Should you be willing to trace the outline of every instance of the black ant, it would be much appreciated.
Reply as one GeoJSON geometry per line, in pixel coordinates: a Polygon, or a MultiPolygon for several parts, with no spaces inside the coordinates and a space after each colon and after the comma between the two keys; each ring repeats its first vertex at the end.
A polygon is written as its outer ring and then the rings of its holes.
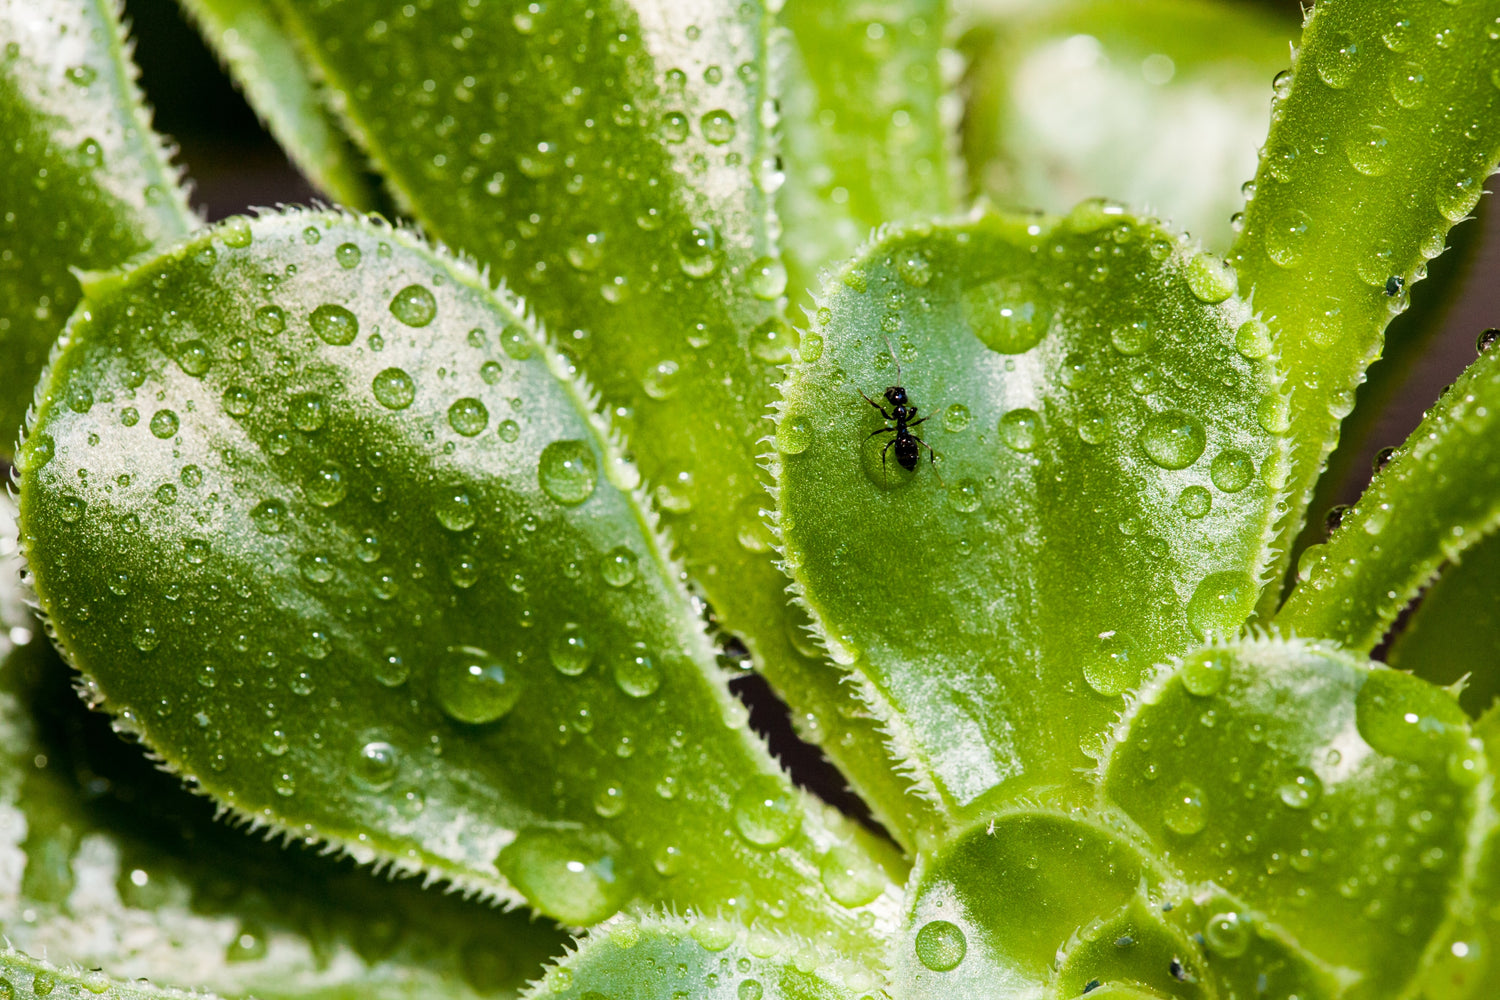
{"type": "Polygon", "coordinates": [[[917,418],[918,409],[910,400],[902,382],[900,361],[889,340],[882,337],[896,366],[896,384],[887,387],[882,394],[891,407],[891,412],[859,389],[861,396],[888,421],[895,425],[880,428],[868,435],[866,441],[882,433],[894,433],[894,437],[884,445],[881,453],[883,477],[885,475],[887,454],[894,445],[898,465],[909,471],[915,471],[922,447],[928,450],[935,475],[937,452],[910,429],[925,422],[929,417],[917,418]]]}

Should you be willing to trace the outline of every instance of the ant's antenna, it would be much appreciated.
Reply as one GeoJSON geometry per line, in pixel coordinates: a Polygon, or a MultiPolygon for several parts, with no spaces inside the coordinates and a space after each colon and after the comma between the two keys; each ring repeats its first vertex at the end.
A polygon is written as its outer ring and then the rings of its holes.
{"type": "Polygon", "coordinates": [[[881,333],[882,339],[887,347],[889,353],[896,365],[896,384],[900,385],[902,381],[900,361],[898,356],[887,335],[882,331],[881,333]]]}

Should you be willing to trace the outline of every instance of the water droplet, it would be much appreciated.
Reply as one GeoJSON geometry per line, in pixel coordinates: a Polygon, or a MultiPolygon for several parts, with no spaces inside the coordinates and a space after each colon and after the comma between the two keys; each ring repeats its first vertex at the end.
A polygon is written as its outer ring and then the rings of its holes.
{"type": "Polygon", "coordinates": [[[1379,125],[1368,125],[1355,130],[1345,143],[1345,154],[1352,168],[1360,174],[1371,177],[1385,176],[1390,166],[1390,138],[1386,129],[1379,125]]]}
{"type": "Polygon", "coordinates": [[[593,807],[596,814],[603,818],[613,818],[624,812],[627,804],[626,794],[622,788],[615,784],[611,783],[603,786],[597,791],[593,799],[593,807]]]}
{"type": "Polygon", "coordinates": [[[179,430],[179,421],[175,412],[169,409],[163,409],[156,412],[152,417],[149,423],[149,428],[154,436],[163,440],[172,438],[179,430]]]}
{"type": "Polygon", "coordinates": [[[320,430],[326,424],[328,408],[325,398],[317,393],[304,393],[293,397],[288,403],[288,418],[290,425],[299,430],[310,433],[320,430]]]}
{"type": "Polygon", "coordinates": [[[389,311],[402,323],[411,327],[424,327],[431,323],[436,316],[437,304],[434,296],[430,289],[420,284],[411,284],[402,289],[394,296],[389,305],[389,311]]]}
{"type": "Polygon", "coordinates": [[[1118,631],[1110,631],[1100,635],[1097,655],[1086,660],[1082,670],[1085,681],[1094,692],[1106,697],[1115,697],[1135,686],[1140,679],[1141,668],[1135,656],[1128,637],[1118,631]]]}
{"type": "Polygon", "coordinates": [[[737,540],[747,552],[762,553],[770,551],[773,545],[773,539],[761,513],[762,509],[770,503],[770,498],[763,494],[753,494],[744,498],[737,504],[736,511],[737,540]]]}
{"type": "Polygon", "coordinates": [[[1210,951],[1223,958],[1237,958],[1245,954],[1249,947],[1252,937],[1252,930],[1248,921],[1243,919],[1236,912],[1221,912],[1210,917],[1204,927],[1204,941],[1210,951]]]}
{"type": "Polygon", "coordinates": [[[1317,63],[1318,74],[1324,83],[1335,89],[1342,89],[1348,86],[1354,77],[1359,61],[1359,46],[1355,38],[1346,32],[1338,32],[1325,43],[1330,49],[1322,54],[1317,63]]]}
{"type": "Polygon", "coordinates": [[[944,972],[952,970],[962,963],[967,951],[967,940],[962,930],[953,923],[943,920],[934,920],[926,923],[918,931],[915,938],[915,952],[918,959],[925,968],[935,972],[944,972]]]}
{"type": "Polygon", "coordinates": [[[955,510],[961,513],[972,513],[980,508],[982,501],[981,489],[978,483],[972,479],[966,478],[954,483],[948,487],[947,493],[950,506],[955,510]]]}
{"type": "Polygon", "coordinates": [[[415,385],[410,375],[402,369],[393,367],[379,372],[372,381],[372,392],[378,402],[384,407],[394,410],[406,409],[413,401],[415,394],[415,385]]]}
{"type": "Polygon", "coordinates": [[[1311,219],[1306,212],[1296,208],[1287,217],[1271,222],[1266,231],[1266,252],[1272,261],[1281,267],[1290,267],[1299,261],[1304,251],[1312,224],[1311,219]]]}
{"type": "Polygon", "coordinates": [[[758,980],[752,978],[741,981],[737,989],[737,1000],[763,1000],[764,992],[763,986],[758,980]]]}
{"type": "Polygon", "coordinates": [[[775,438],[775,447],[780,454],[791,455],[800,454],[806,450],[812,442],[813,434],[812,423],[805,415],[789,413],[783,416],[777,427],[775,438]]]}
{"type": "Polygon", "coordinates": [[[1027,408],[1018,408],[1008,411],[999,421],[998,428],[1002,441],[1011,449],[1018,452],[1029,452],[1035,449],[1041,438],[1041,418],[1034,410],[1027,408]]]}
{"type": "Polygon", "coordinates": [[[594,453],[583,440],[560,440],[548,444],[541,453],[538,463],[538,481],[543,491],[556,502],[568,506],[575,506],[584,502],[593,494],[598,480],[598,469],[594,453]]]}
{"type": "Polygon", "coordinates": [[[272,498],[260,501],[251,511],[251,518],[257,529],[263,534],[276,535],[285,531],[289,517],[287,507],[281,500],[272,498]]]}
{"type": "Polygon", "coordinates": [[[779,258],[763,257],[753,262],[749,267],[748,276],[749,288],[754,296],[763,300],[773,300],[779,297],[785,290],[788,278],[785,266],[779,258]]]}
{"type": "Polygon", "coordinates": [[[253,237],[249,219],[241,216],[228,219],[221,224],[219,231],[221,237],[225,245],[232,248],[244,248],[251,245],[253,237]]]}
{"type": "Polygon", "coordinates": [[[86,87],[92,84],[97,76],[97,71],[92,67],[85,64],[69,67],[64,74],[68,81],[80,87],[86,87]]]}
{"type": "Polygon", "coordinates": [[[671,144],[683,143],[688,137],[690,132],[689,118],[685,114],[679,111],[671,111],[662,116],[661,133],[664,141],[671,144]]]}
{"type": "Polygon", "coordinates": [[[658,690],[662,681],[661,674],[650,657],[637,648],[629,654],[615,661],[613,668],[613,674],[616,685],[623,693],[632,698],[647,698],[658,690]]]}
{"type": "Polygon", "coordinates": [[[1163,813],[1163,823],[1172,832],[1181,836],[1192,836],[1202,831],[1206,825],[1206,812],[1203,802],[1203,793],[1197,786],[1187,782],[1181,782],[1168,801],[1163,813]]]}
{"type": "Polygon", "coordinates": [[[195,377],[201,377],[212,367],[212,357],[204,341],[194,339],[179,345],[176,350],[176,359],[179,366],[185,373],[195,377]]]}
{"type": "Polygon", "coordinates": [[[536,350],[535,343],[525,329],[519,326],[511,325],[502,330],[499,337],[501,345],[507,355],[518,361],[525,360],[533,356],[536,350]]]}
{"type": "Polygon", "coordinates": [[[1047,333],[1051,318],[1049,312],[1020,284],[1002,279],[971,288],[963,293],[961,300],[964,317],[972,332],[990,349],[1002,354],[1021,354],[1037,345],[1047,333]]]}
{"type": "Polygon", "coordinates": [[[372,791],[383,791],[393,783],[399,769],[399,758],[397,750],[390,743],[383,741],[372,741],[365,744],[356,752],[353,769],[355,778],[361,785],[372,791]]]}
{"type": "MultiPolygon", "coordinates": [[[[335,574],[334,567],[328,557],[322,554],[308,554],[301,559],[299,565],[301,573],[304,579],[313,584],[325,584],[331,581],[335,574]]],[[[207,551],[206,543],[201,543],[207,551]]]]}
{"type": "Polygon", "coordinates": [[[1187,615],[1189,626],[1197,638],[1204,639],[1214,634],[1231,635],[1244,624],[1253,608],[1258,593],[1253,581],[1248,574],[1236,571],[1226,571],[1208,575],[1197,586],[1187,606],[1187,615]]]}
{"type": "Polygon", "coordinates": [[[1202,454],[1206,446],[1206,432],[1199,418],[1179,410],[1167,410],[1149,417],[1138,438],[1140,444],[1152,462],[1162,468],[1172,470],[1183,469],[1193,464],[1202,454]]]}
{"type": "Polygon", "coordinates": [[[346,269],[353,269],[361,263],[362,257],[362,252],[358,246],[350,242],[346,242],[339,245],[335,252],[336,259],[340,266],[346,269]]]}
{"type": "Polygon", "coordinates": [[[471,646],[451,646],[435,672],[434,686],[437,699],[443,711],[456,721],[473,725],[491,723],[503,717],[514,708],[522,693],[520,681],[506,666],[484,649],[471,646]]]}
{"type": "Polygon", "coordinates": [[[1223,688],[1230,671],[1230,660],[1229,655],[1218,650],[1207,650],[1193,655],[1185,661],[1179,670],[1179,676],[1184,688],[1192,695],[1205,698],[1215,695],[1223,688]]]}
{"type": "Polygon", "coordinates": [[[630,894],[629,873],[617,859],[618,847],[606,834],[541,828],[522,829],[513,842],[500,851],[495,863],[502,875],[522,892],[537,910],[568,925],[588,926],[601,922],[616,912],[630,894]]]}
{"type": "Polygon", "coordinates": [[[745,842],[757,848],[770,849],[779,847],[790,841],[800,828],[801,819],[800,804],[793,788],[777,777],[762,775],[751,779],[735,794],[732,815],[735,828],[745,842]]]}
{"type": "Polygon", "coordinates": [[[1278,796],[1287,807],[1296,810],[1306,810],[1319,799],[1323,790],[1322,782],[1314,772],[1306,768],[1297,768],[1291,772],[1278,788],[1278,796]]]}
{"type": "Polygon", "coordinates": [[[359,328],[358,320],[350,310],[337,304],[324,304],[314,309],[308,320],[314,333],[325,343],[335,346],[343,346],[352,343],[357,336],[359,328]]]}
{"type": "Polygon", "coordinates": [[[1359,733],[1372,748],[1384,755],[1425,764],[1445,765],[1451,754],[1466,747],[1467,737],[1467,716],[1449,693],[1415,676],[1387,669],[1373,669],[1356,696],[1356,723],[1359,733]]]}
{"type": "Polygon", "coordinates": [[[1204,487],[1200,485],[1192,485],[1185,488],[1178,497],[1177,506],[1183,515],[1191,519],[1200,518],[1208,514],[1211,509],[1212,501],[1210,492],[1204,487]]]}
{"type": "Polygon", "coordinates": [[[1184,270],[1185,277],[1191,292],[1199,301],[1209,304],[1215,304],[1225,301],[1236,292],[1238,285],[1237,274],[1229,264],[1209,254],[1197,254],[1188,261],[1184,270]]]}
{"type": "Polygon", "coordinates": [[[477,399],[470,397],[461,397],[450,406],[447,413],[448,423],[455,432],[467,437],[475,437],[487,428],[489,414],[483,403],[477,399]]]}
{"type": "Polygon", "coordinates": [[[555,172],[559,158],[558,147],[553,143],[543,141],[517,155],[517,164],[520,172],[528,178],[537,179],[548,177],[555,172]]]}
{"type": "Polygon", "coordinates": [[[946,430],[953,433],[961,432],[968,427],[971,421],[971,414],[969,408],[960,403],[954,403],[943,412],[943,425],[946,430]]]}
{"type": "Polygon", "coordinates": [[[397,687],[404,683],[409,675],[409,669],[399,651],[396,647],[386,647],[380,656],[375,662],[373,674],[377,682],[387,687],[397,687]]]}
{"type": "Polygon", "coordinates": [[[699,278],[706,277],[715,270],[718,239],[715,229],[707,224],[701,224],[690,227],[678,242],[679,263],[682,271],[690,277],[699,278]]]}
{"type": "Polygon", "coordinates": [[[1244,357],[1251,360],[1258,360],[1268,356],[1273,347],[1269,329],[1266,324],[1256,319],[1250,319],[1241,324],[1236,333],[1235,348],[1244,357]]]}
{"type": "Polygon", "coordinates": [[[439,491],[434,508],[435,515],[440,523],[450,531],[458,532],[465,531],[472,527],[476,519],[475,507],[469,495],[458,487],[449,487],[439,491]]]}
{"type": "Polygon", "coordinates": [[[554,667],[561,673],[567,676],[577,676],[585,672],[592,662],[593,652],[587,638],[576,623],[567,623],[559,633],[552,638],[548,646],[549,656],[554,667]]]}
{"type": "Polygon", "coordinates": [[[1111,342],[1114,348],[1123,355],[1130,356],[1140,355],[1151,347],[1155,339],[1154,333],[1144,320],[1138,320],[1127,325],[1116,327],[1111,335],[1111,342]]]}
{"type": "Polygon", "coordinates": [[[706,140],[714,145],[721,145],[732,141],[736,133],[736,121],[728,111],[717,109],[704,114],[700,121],[701,130],[706,140]]]}
{"type": "Polygon", "coordinates": [[[329,461],[322,464],[316,469],[304,484],[304,491],[308,499],[315,504],[325,508],[334,506],[343,500],[347,492],[347,483],[343,469],[338,463],[329,461]]]}
{"type": "Polygon", "coordinates": [[[851,846],[835,845],[820,860],[820,879],[829,896],[841,905],[850,908],[864,906],[879,898],[887,881],[882,872],[866,853],[851,846]]]}
{"type": "Polygon", "coordinates": [[[1457,223],[1463,221],[1477,205],[1483,189],[1480,181],[1476,176],[1470,175],[1439,186],[1435,199],[1438,210],[1448,222],[1457,223]]]}
{"type": "Polygon", "coordinates": [[[1420,107],[1426,100],[1426,82],[1425,75],[1421,67],[1414,63],[1408,62],[1394,68],[1389,75],[1387,82],[1392,99],[1403,108],[1410,110],[1420,107]]]}
{"type": "Polygon", "coordinates": [[[1257,418],[1263,430],[1273,434],[1284,434],[1290,429],[1290,406],[1287,399],[1275,393],[1265,395],[1257,406],[1257,418]]]}
{"type": "Polygon", "coordinates": [[[1253,462],[1247,454],[1238,450],[1225,450],[1216,456],[1211,465],[1211,479],[1216,487],[1226,493],[1236,493],[1248,486],[1254,474],[1253,462]]]}
{"type": "Polygon", "coordinates": [[[601,574],[606,583],[614,587],[625,587],[636,578],[637,556],[626,546],[620,546],[613,549],[602,558],[600,565],[601,574]]]}
{"type": "Polygon", "coordinates": [[[250,388],[240,385],[235,385],[225,390],[222,403],[224,410],[232,416],[241,417],[248,415],[253,409],[257,398],[255,392],[250,388]]]}

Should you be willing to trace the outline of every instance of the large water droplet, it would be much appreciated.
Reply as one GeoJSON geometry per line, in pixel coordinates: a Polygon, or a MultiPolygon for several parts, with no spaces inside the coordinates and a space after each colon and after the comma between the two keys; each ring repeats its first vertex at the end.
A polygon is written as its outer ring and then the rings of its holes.
{"type": "Polygon", "coordinates": [[[1189,289],[1199,301],[1209,304],[1215,304],[1225,301],[1237,291],[1238,281],[1236,272],[1225,262],[1208,254],[1197,254],[1189,260],[1184,270],[1189,289]]]}
{"type": "Polygon", "coordinates": [[[285,503],[278,499],[271,498],[261,501],[251,510],[251,518],[258,531],[268,535],[280,534],[286,530],[289,515],[285,503]]]}
{"type": "Polygon", "coordinates": [[[1467,717],[1454,698],[1445,691],[1419,678],[1399,671],[1376,669],[1369,674],[1356,697],[1356,723],[1360,734],[1371,747],[1384,755],[1426,764],[1444,764],[1450,755],[1464,747],[1467,736],[1467,717]]]}
{"type": "Polygon", "coordinates": [[[487,409],[481,401],[472,397],[461,397],[451,404],[447,413],[448,423],[453,430],[463,436],[473,437],[483,432],[487,428],[489,415],[487,409]]]}
{"type": "Polygon", "coordinates": [[[511,712],[521,695],[521,684],[514,672],[484,649],[470,646],[449,647],[435,674],[434,685],[437,699],[444,712],[457,721],[469,724],[483,724],[496,721],[511,712]]]}
{"type": "Polygon", "coordinates": [[[353,342],[358,333],[359,326],[357,318],[345,307],[335,304],[325,304],[316,308],[310,315],[310,325],[316,335],[326,343],[335,346],[347,345],[353,342]]]}
{"type": "Polygon", "coordinates": [[[1050,313],[1028,289],[1016,282],[1000,279],[968,289],[963,294],[961,300],[964,317],[972,332],[990,349],[1002,354],[1021,354],[1037,345],[1046,334],[1050,323],[1050,313]]]}
{"type": "Polygon", "coordinates": [[[1247,487],[1254,475],[1254,467],[1251,459],[1245,452],[1232,449],[1218,453],[1211,465],[1211,479],[1217,488],[1226,493],[1235,493],[1247,487]]]}
{"type": "Polygon", "coordinates": [[[390,743],[383,741],[372,741],[365,744],[356,752],[353,769],[356,781],[371,791],[381,791],[389,787],[393,782],[399,769],[399,754],[390,743]]]}
{"type": "Polygon", "coordinates": [[[998,430],[1002,440],[1008,448],[1018,452],[1029,452],[1035,449],[1041,438],[1041,418],[1034,410],[1027,408],[1016,408],[1006,413],[999,421],[998,430]]]}
{"type": "Polygon", "coordinates": [[[820,862],[820,879],[826,891],[840,905],[851,908],[867,905],[880,896],[886,883],[884,875],[865,852],[850,846],[836,845],[825,854],[820,862]]]}
{"type": "Polygon", "coordinates": [[[732,141],[736,133],[736,121],[728,111],[717,109],[704,114],[700,121],[701,129],[706,140],[715,145],[721,145],[732,141]]]}
{"type": "Polygon", "coordinates": [[[402,369],[393,367],[379,372],[372,381],[372,392],[378,402],[387,409],[398,410],[411,406],[415,395],[415,384],[410,375],[402,369]]]}
{"type": "Polygon", "coordinates": [[[662,681],[661,674],[650,657],[643,650],[636,649],[616,660],[613,667],[613,675],[617,687],[629,697],[638,699],[649,697],[659,689],[662,681]]]}
{"type": "Polygon", "coordinates": [[[538,481],[544,492],[555,501],[566,506],[575,506],[587,500],[595,490],[598,478],[598,469],[594,453],[583,440],[569,440],[553,441],[543,449],[538,462],[538,481]]]}
{"type": "Polygon", "coordinates": [[[1218,956],[1231,959],[1240,957],[1248,950],[1252,937],[1252,929],[1248,921],[1241,918],[1239,914],[1234,912],[1223,912],[1212,915],[1204,926],[1204,941],[1210,951],[1218,956]]]}
{"type": "Polygon", "coordinates": [[[943,920],[934,920],[926,923],[917,932],[914,948],[918,959],[925,968],[935,972],[945,972],[954,969],[964,960],[967,950],[967,940],[962,930],[953,923],[943,920]]]}
{"type": "Polygon", "coordinates": [[[1347,32],[1339,32],[1323,43],[1329,46],[1328,50],[1322,53],[1317,61],[1317,69],[1320,79],[1331,88],[1342,89],[1348,86],[1353,79],[1359,63],[1360,48],[1355,38],[1347,32]]]}
{"type": "Polygon", "coordinates": [[[1258,592],[1251,577],[1246,572],[1226,571],[1208,575],[1199,583],[1188,604],[1187,611],[1188,623],[1195,636],[1202,639],[1214,634],[1233,634],[1244,624],[1253,608],[1258,592]]]}
{"type": "Polygon", "coordinates": [[[768,775],[751,778],[735,795],[733,809],[733,821],[736,830],[744,841],[757,848],[770,849],[778,847],[790,841],[800,828],[801,818],[800,805],[795,792],[785,781],[768,775]]]}
{"type": "Polygon", "coordinates": [[[1202,831],[1206,825],[1207,820],[1202,791],[1197,786],[1187,782],[1181,782],[1177,787],[1168,801],[1163,813],[1163,823],[1171,831],[1181,836],[1192,836],[1202,831]]]}
{"type": "Polygon", "coordinates": [[[168,439],[176,435],[179,428],[179,420],[177,414],[168,408],[156,411],[148,425],[153,435],[160,439],[168,439]]]}
{"type": "Polygon", "coordinates": [[[569,925],[588,926],[602,921],[617,911],[630,893],[628,873],[617,859],[619,848],[613,839],[603,834],[540,828],[523,829],[498,855],[496,864],[502,875],[520,890],[539,911],[569,925]]]}
{"type": "Polygon", "coordinates": [[[389,311],[403,324],[413,327],[424,327],[431,323],[436,316],[437,304],[434,296],[430,289],[421,284],[411,284],[400,290],[390,302],[389,311]]]}
{"type": "Polygon", "coordinates": [[[322,507],[331,507],[343,500],[347,492],[347,480],[343,469],[338,463],[329,461],[322,464],[316,469],[304,484],[304,492],[310,501],[322,507]]]}
{"type": "Polygon", "coordinates": [[[586,636],[576,623],[567,623],[560,632],[551,639],[548,646],[549,656],[554,667],[561,673],[567,676],[577,676],[586,671],[592,661],[593,652],[586,636]]]}
{"type": "Polygon", "coordinates": [[[1186,660],[1178,671],[1183,687],[1192,695],[1205,698],[1214,696],[1222,689],[1228,678],[1230,670],[1230,660],[1228,654],[1218,650],[1206,650],[1193,655],[1186,660]]]}
{"type": "Polygon", "coordinates": [[[1206,433],[1202,423],[1197,417],[1180,410],[1167,410],[1150,417],[1139,434],[1138,440],[1152,462],[1165,469],[1174,470],[1186,468],[1200,457],[1206,446],[1206,433]]]}
{"type": "Polygon", "coordinates": [[[451,487],[439,491],[434,508],[435,515],[440,523],[450,531],[461,532],[472,527],[476,519],[475,507],[468,493],[456,487],[451,487]]]}

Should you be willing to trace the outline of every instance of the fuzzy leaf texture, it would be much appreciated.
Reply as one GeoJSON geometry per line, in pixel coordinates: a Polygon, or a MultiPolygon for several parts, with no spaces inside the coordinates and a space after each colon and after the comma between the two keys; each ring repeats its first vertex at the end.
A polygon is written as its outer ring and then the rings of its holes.
{"type": "Polygon", "coordinates": [[[123,276],[92,286],[68,333],[22,456],[21,529],[39,600],[95,699],[181,773],[244,818],[490,896],[528,904],[568,924],[590,925],[633,901],[777,911],[787,926],[856,944],[888,889],[883,848],[793,789],[744,725],[744,708],[728,694],[704,634],[617,448],[582,387],[511,297],[491,295],[476,273],[399,233],[333,214],[298,213],[228,223],[123,276]],[[819,883],[820,858],[832,851],[861,877],[819,883]]]}
{"type": "Polygon", "coordinates": [[[1449,229],[1471,213],[1500,153],[1500,9],[1492,2],[1407,4],[1388,0],[1327,0],[1311,10],[1293,71],[1278,78],[1271,128],[1231,258],[1245,288],[1271,328],[1287,376],[1296,449],[1292,485],[1298,497],[1282,530],[1295,535],[1306,503],[1369,364],[1380,355],[1386,325],[1406,303],[1401,290],[1425,274],[1425,263],[1442,252],[1449,229]]]}
{"type": "Polygon", "coordinates": [[[1066,217],[980,215],[969,223],[891,231],[831,277],[786,385],[776,437],[779,523],[787,566],[837,660],[851,666],[915,780],[951,813],[961,813],[989,792],[1072,782],[1104,728],[1149,667],[1202,635],[1238,630],[1257,599],[1285,462],[1281,400],[1264,330],[1234,293],[1232,272],[1156,224],[1091,201],[1066,217]],[[888,408],[885,387],[903,385],[923,420],[914,472],[901,468],[885,418],[861,394],[888,408]]]}
{"type": "Polygon", "coordinates": [[[885,761],[878,735],[831,670],[801,640],[801,619],[788,609],[759,513],[767,503],[756,458],[779,365],[789,359],[793,340],[780,305],[789,280],[778,246],[773,194],[778,184],[768,41],[775,19],[757,3],[568,0],[535,7],[496,3],[393,7],[381,0],[278,0],[283,15],[398,203],[436,237],[475,256],[522,293],[613,409],[693,578],[725,629],[742,637],[761,669],[837,763],[896,836],[908,840],[913,804],[885,761]]]}
{"type": "Polygon", "coordinates": [[[112,0],[4,0],[0,7],[0,132],[7,139],[0,163],[0,403],[0,456],[9,456],[49,351],[81,295],[71,269],[107,270],[160,240],[184,235],[195,224],[160,141],[150,130],[112,0]]]}
{"type": "Polygon", "coordinates": [[[914,874],[909,919],[892,971],[893,994],[906,997],[1037,997],[1120,996],[1209,1000],[1269,996],[1305,999],[1480,996],[1489,944],[1477,924],[1494,889],[1480,862],[1489,853],[1491,782],[1484,753],[1452,696],[1423,682],[1323,644],[1254,639],[1198,650],[1147,682],[1115,728],[1099,769],[1097,799],[1081,807],[1044,796],[1001,805],[941,848],[923,856],[914,874]]]}

